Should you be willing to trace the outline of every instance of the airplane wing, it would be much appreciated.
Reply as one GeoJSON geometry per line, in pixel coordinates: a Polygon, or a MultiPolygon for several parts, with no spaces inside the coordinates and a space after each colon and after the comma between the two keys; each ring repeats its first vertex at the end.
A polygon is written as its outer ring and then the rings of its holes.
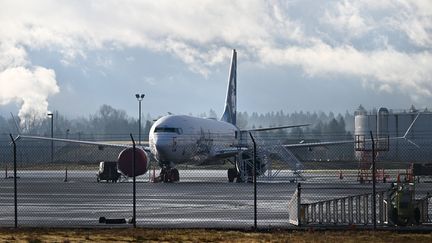
{"type": "Polygon", "coordinates": [[[337,141],[319,142],[304,143],[290,144],[284,144],[283,146],[287,148],[296,148],[309,147],[307,148],[314,147],[322,147],[326,146],[348,144],[352,144],[356,142],[353,140],[344,140],[342,141],[337,141]]]}
{"type": "MultiPolygon", "coordinates": [[[[352,144],[356,143],[360,145],[361,144],[370,144],[372,143],[372,139],[364,139],[360,140],[354,139],[352,140],[331,141],[325,142],[315,142],[307,143],[287,144],[283,145],[284,147],[289,148],[294,148],[309,147],[307,148],[315,147],[319,147],[330,146],[346,144],[352,144]]],[[[374,139],[375,142],[386,141],[392,140],[403,139],[417,147],[420,147],[412,141],[407,138],[407,136],[421,113],[418,113],[417,115],[406,131],[404,135],[405,136],[398,137],[394,137],[380,138],[374,139]]]]}
{"type": "MultiPolygon", "coordinates": [[[[51,141],[64,142],[69,143],[73,143],[89,145],[95,145],[101,147],[118,147],[125,148],[132,147],[132,144],[130,144],[124,143],[126,144],[112,143],[106,142],[90,141],[76,140],[70,139],[54,138],[37,136],[23,135],[18,135],[17,139],[15,140],[24,139],[40,140],[51,141]]],[[[142,146],[138,145],[135,147],[141,147],[146,151],[150,151],[150,150],[148,146],[142,146]]]]}
{"type": "Polygon", "coordinates": [[[232,157],[238,155],[240,152],[248,150],[248,147],[232,147],[230,148],[216,149],[212,154],[213,157],[220,159],[232,157]]]}
{"type": "Polygon", "coordinates": [[[276,130],[290,128],[302,127],[306,126],[310,126],[312,124],[303,124],[299,125],[294,125],[280,126],[274,127],[260,128],[254,129],[242,130],[242,132],[248,132],[263,131],[276,130]]]}

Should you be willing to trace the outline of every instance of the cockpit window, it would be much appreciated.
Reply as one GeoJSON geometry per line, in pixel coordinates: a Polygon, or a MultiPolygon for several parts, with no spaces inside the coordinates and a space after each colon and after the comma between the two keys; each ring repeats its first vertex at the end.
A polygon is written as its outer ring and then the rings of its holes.
{"type": "Polygon", "coordinates": [[[182,133],[182,129],[180,128],[162,127],[156,127],[154,131],[155,133],[159,133],[163,132],[168,133],[175,133],[180,134],[182,133]]]}

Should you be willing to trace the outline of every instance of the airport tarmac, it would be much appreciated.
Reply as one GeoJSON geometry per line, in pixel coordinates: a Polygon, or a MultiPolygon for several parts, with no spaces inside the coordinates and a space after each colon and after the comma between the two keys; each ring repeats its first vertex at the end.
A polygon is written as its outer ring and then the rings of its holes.
{"type": "MultiPolygon", "coordinates": [[[[180,228],[184,227],[213,228],[249,228],[254,226],[253,183],[227,183],[226,170],[182,170],[180,183],[150,183],[148,174],[137,178],[137,226],[144,227],[180,228]]],[[[97,183],[95,171],[68,171],[67,182],[64,182],[66,171],[20,171],[18,175],[18,226],[25,227],[106,227],[108,225],[99,223],[99,217],[131,219],[132,215],[132,181],[117,183],[97,183]]],[[[292,175],[281,173],[271,180],[261,178],[257,185],[257,215],[259,227],[292,227],[288,222],[289,213],[288,203],[296,188],[298,183],[291,183],[292,175]]],[[[372,188],[371,183],[361,184],[348,171],[341,180],[336,171],[322,171],[313,173],[304,173],[305,181],[301,181],[302,185],[302,202],[310,202],[371,192],[372,188]]],[[[0,227],[12,227],[14,223],[13,179],[1,178],[0,183],[0,227]]],[[[419,183],[416,189],[417,197],[424,196],[431,187],[431,183],[419,183]]],[[[377,190],[383,190],[390,187],[390,183],[377,183],[377,190]]]]}

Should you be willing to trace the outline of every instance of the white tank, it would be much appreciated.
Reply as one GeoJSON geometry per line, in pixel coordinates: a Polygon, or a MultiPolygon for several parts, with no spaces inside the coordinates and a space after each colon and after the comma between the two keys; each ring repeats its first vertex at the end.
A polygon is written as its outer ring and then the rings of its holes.
{"type": "Polygon", "coordinates": [[[369,121],[369,118],[366,111],[357,111],[355,116],[355,120],[354,125],[355,125],[354,134],[357,135],[366,135],[369,133],[370,129],[368,119],[369,121]]]}
{"type": "Polygon", "coordinates": [[[369,125],[369,121],[368,123],[369,118],[365,109],[361,106],[360,106],[358,110],[355,112],[355,116],[354,127],[355,125],[354,133],[356,142],[354,146],[356,151],[355,156],[357,160],[361,160],[364,156],[364,151],[360,151],[365,148],[364,147],[364,143],[361,142],[368,137],[368,134],[370,130],[369,125]]]}

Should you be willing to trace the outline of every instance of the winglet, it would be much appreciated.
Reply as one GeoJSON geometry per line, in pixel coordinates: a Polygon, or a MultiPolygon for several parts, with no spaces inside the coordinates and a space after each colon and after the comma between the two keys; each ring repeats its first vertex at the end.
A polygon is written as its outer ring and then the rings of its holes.
{"type": "Polygon", "coordinates": [[[237,54],[235,49],[233,49],[230,69],[229,74],[229,78],[228,83],[227,94],[225,102],[225,106],[223,114],[220,120],[223,121],[236,125],[236,101],[237,77],[236,73],[237,63],[237,54]]]}
{"type": "Polygon", "coordinates": [[[414,120],[413,121],[410,125],[402,138],[406,139],[406,137],[410,131],[413,126],[420,115],[422,113],[418,113],[414,120]]]}
{"type": "Polygon", "coordinates": [[[418,148],[419,148],[421,147],[409,139],[407,137],[408,134],[411,130],[416,121],[420,115],[422,113],[418,113],[414,120],[413,121],[410,125],[402,138],[405,139],[405,140],[418,148]]]}
{"type": "Polygon", "coordinates": [[[418,148],[420,148],[420,146],[413,142],[413,141],[406,138],[405,139],[406,141],[418,148]]]}

